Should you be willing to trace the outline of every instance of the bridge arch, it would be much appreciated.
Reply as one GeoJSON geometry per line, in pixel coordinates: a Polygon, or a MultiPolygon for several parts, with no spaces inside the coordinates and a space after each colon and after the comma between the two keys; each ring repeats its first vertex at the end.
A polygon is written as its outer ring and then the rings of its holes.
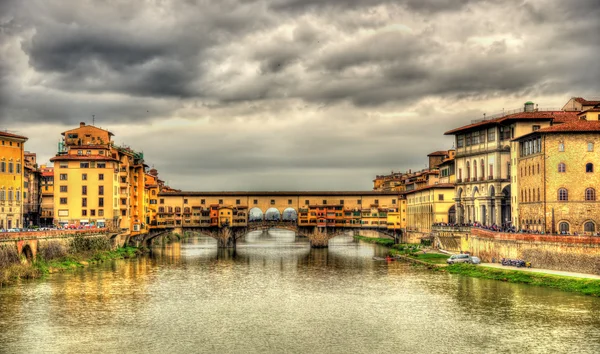
{"type": "Polygon", "coordinates": [[[248,221],[263,221],[265,216],[264,212],[260,208],[256,207],[252,207],[248,212],[248,221]]]}
{"type": "Polygon", "coordinates": [[[285,208],[282,214],[282,220],[285,221],[296,221],[298,218],[298,214],[297,210],[291,207],[285,208]]]}
{"type": "Polygon", "coordinates": [[[268,209],[267,210],[264,215],[264,219],[268,221],[279,221],[283,218],[282,217],[281,213],[277,208],[273,207],[268,209]]]}
{"type": "Polygon", "coordinates": [[[22,249],[22,255],[24,255],[27,261],[28,262],[32,262],[34,257],[34,254],[32,249],[30,245],[29,244],[25,244],[22,249]]]}

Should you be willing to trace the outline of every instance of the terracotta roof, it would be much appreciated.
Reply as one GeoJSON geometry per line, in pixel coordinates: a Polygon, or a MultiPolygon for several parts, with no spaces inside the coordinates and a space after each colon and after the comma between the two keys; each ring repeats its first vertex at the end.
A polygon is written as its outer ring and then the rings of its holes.
{"type": "Polygon", "coordinates": [[[54,176],[54,172],[52,171],[49,172],[45,171],[43,173],[42,171],[42,176],[45,177],[54,176]]]}
{"type": "Polygon", "coordinates": [[[0,131],[0,137],[5,137],[19,139],[28,140],[28,138],[24,136],[14,134],[6,132],[0,131]]]}
{"type": "Polygon", "coordinates": [[[448,155],[448,151],[437,151],[432,153],[431,153],[426,156],[444,156],[448,155]]]}
{"type": "Polygon", "coordinates": [[[109,156],[93,155],[62,155],[60,156],[56,156],[50,159],[51,162],[57,161],[78,160],[87,160],[92,161],[92,160],[96,161],[100,160],[101,161],[114,161],[118,162],[120,161],[109,156]]]}
{"type": "Polygon", "coordinates": [[[592,101],[587,100],[581,97],[578,97],[574,100],[582,104],[582,105],[586,105],[586,106],[590,105],[597,106],[595,105],[600,105],[600,101],[596,100],[592,101]]]}
{"type": "Polygon", "coordinates": [[[536,112],[523,112],[506,115],[498,118],[483,121],[474,123],[458,128],[445,132],[444,135],[451,135],[455,133],[489,125],[493,125],[512,120],[551,120],[554,122],[560,123],[570,121],[577,120],[577,116],[578,112],[554,111],[540,111],[536,112]]]}
{"type": "Polygon", "coordinates": [[[600,133],[600,121],[594,121],[578,120],[576,121],[570,122],[551,126],[546,128],[541,129],[522,136],[513,140],[517,141],[525,137],[535,134],[568,133],[586,133],[590,132],[595,133],[600,133]]]}
{"type": "Polygon", "coordinates": [[[419,192],[425,190],[438,188],[443,189],[448,189],[452,188],[452,189],[456,186],[452,183],[441,183],[439,184],[429,185],[421,188],[409,191],[402,192],[402,194],[411,194],[417,192],[419,192]]]}

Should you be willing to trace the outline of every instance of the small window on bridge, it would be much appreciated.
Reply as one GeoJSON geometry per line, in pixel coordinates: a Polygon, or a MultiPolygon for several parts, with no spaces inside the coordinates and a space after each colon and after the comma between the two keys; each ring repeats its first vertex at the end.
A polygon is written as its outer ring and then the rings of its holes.
{"type": "Polygon", "coordinates": [[[309,205],[309,200],[305,200],[305,205],[309,205]]]}
{"type": "Polygon", "coordinates": [[[188,199],[184,199],[184,204],[188,204],[188,199]]]}
{"type": "Polygon", "coordinates": [[[270,202],[271,205],[275,205],[275,200],[272,199],[270,202]]]}
{"type": "Polygon", "coordinates": [[[396,199],[392,199],[392,204],[396,205],[394,204],[396,204],[396,199]]]}
{"type": "Polygon", "coordinates": [[[288,205],[292,205],[292,199],[289,199],[288,201],[288,205]]]}
{"type": "Polygon", "coordinates": [[[164,200],[162,197],[160,200],[160,204],[164,204],[164,200]]]}
{"type": "MultiPolygon", "coordinates": [[[[201,204],[204,205],[205,203],[205,199],[201,199],[201,204]]],[[[161,203],[162,203],[162,202],[161,201],[161,203]]]]}
{"type": "Polygon", "coordinates": [[[223,200],[221,199],[219,199],[218,204],[223,204],[223,200]]]}
{"type": "Polygon", "coordinates": [[[340,200],[340,205],[344,205],[344,200],[340,200]]]}
{"type": "Polygon", "coordinates": [[[327,204],[327,200],[323,200],[323,203],[321,204],[326,205],[327,204]]]}
{"type": "Polygon", "coordinates": [[[256,199],[254,199],[253,202],[254,205],[257,205],[258,204],[258,200],[256,199]]]}
{"type": "Polygon", "coordinates": [[[357,200],[357,204],[360,205],[362,204],[362,200],[358,199],[360,200],[357,200]]]}
{"type": "Polygon", "coordinates": [[[240,199],[237,199],[236,201],[236,205],[240,205],[241,202],[240,199]]]}

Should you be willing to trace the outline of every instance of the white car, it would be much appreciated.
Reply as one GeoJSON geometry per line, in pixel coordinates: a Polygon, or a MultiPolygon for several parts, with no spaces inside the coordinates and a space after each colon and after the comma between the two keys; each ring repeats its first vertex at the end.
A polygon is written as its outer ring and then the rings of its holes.
{"type": "Polygon", "coordinates": [[[474,264],[480,264],[481,262],[480,258],[479,258],[475,256],[471,256],[471,263],[474,264]]]}

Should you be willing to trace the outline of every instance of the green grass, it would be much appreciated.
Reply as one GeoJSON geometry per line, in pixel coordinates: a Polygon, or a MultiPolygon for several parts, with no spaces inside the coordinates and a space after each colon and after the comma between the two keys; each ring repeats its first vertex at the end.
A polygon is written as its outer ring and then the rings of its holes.
{"type": "Polygon", "coordinates": [[[390,247],[394,245],[394,240],[389,238],[374,238],[357,235],[358,236],[354,236],[354,240],[355,239],[369,243],[372,243],[388,247],[390,247]]]}
{"type": "Polygon", "coordinates": [[[578,278],[527,272],[515,270],[504,270],[484,267],[468,264],[454,264],[443,268],[439,268],[440,271],[445,271],[452,274],[459,274],[477,278],[497,280],[513,283],[529,284],[530,285],[548,287],[565,291],[600,297],[600,280],[578,278]]]}
{"type": "Polygon", "coordinates": [[[108,251],[84,252],[65,256],[50,260],[44,259],[38,255],[38,258],[33,263],[18,263],[5,267],[0,267],[0,286],[11,284],[20,279],[32,279],[39,278],[51,273],[84,267],[87,264],[91,263],[93,264],[116,259],[121,259],[134,258],[144,250],[133,247],[124,247],[108,251]]]}
{"type": "Polygon", "coordinates": [[[416,259],[422,261],[433,264],[446,264],[446,260],[450,257],[449,256],[445,254],[433,253],[425,253],[427,254],[420,253],[416,253],[409,256],[416,259]]]}

